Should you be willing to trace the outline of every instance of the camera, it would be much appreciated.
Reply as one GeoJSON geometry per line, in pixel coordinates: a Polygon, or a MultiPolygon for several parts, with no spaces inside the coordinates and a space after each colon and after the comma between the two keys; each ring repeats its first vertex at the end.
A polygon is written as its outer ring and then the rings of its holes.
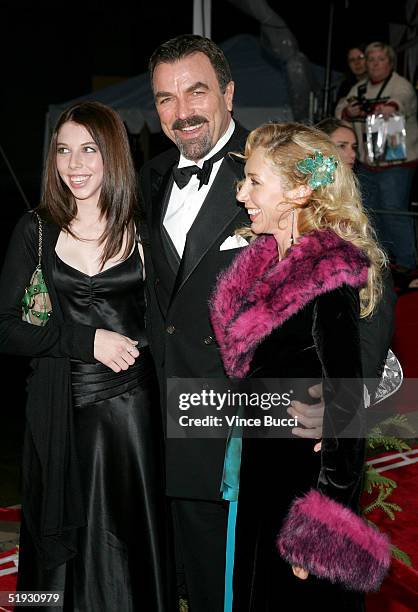
{"type": "Polygon", "coordinates": [[[367,99],[364,97],[357,96],[353,96],[347,99],[347,101],[351,104],[356,104],[360,106],[362,111],[367,114],[371,114],[373,111],[374,106],[376,102],[376,100],[372,99],[367,99]]]}

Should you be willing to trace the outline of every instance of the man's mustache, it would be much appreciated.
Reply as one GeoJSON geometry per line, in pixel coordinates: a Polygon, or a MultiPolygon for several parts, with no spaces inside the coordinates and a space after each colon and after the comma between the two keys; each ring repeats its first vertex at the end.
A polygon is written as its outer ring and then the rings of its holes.
{"type": "Polygon", "coordinates": [[[172,129],[175,130],[180,130],[187,127],[192,127],[199,124],[208,122],[206,121],[208,120],[204,117],[196,115],[193,116],[185,119],[177,119],[172,125],[172,129]]]}

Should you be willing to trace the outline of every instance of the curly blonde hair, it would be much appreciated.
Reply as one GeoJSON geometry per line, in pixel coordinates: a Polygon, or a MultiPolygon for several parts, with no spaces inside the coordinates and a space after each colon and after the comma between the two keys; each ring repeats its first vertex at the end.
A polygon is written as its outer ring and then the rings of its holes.
{"type": "MultiPolygon", "coordinates": [[[[268,123],[255,129],[248,135],[245,148],[244,158],[248,159],[254,149],[262,148],[273,169],[281,177],[284,192],[289,191],[301,185],[307,185],[311,175],[303,174],[297,167],[296,163],[319,151],[325,156],[334,156],[338,161],[334,181],[330,184],[314,189],[306,201],[302,204],[294,202],[293,206],[300,210],[298,217],[298,231],[301,235],[316,230],[332,230],[343,239],[352,243],[366,254],[370,262],[367,285],[360,290],[361,317],[366,317],[372,313],[382,295],[382,271],[387,265],[387,257],[377,243],[375,233],[363,208],[356,178],[350,168],[344,164],[340,157],[338,150],[325,133],[313,127],[295,123],[268,123]]],[[[255,236],[248,227],[238,232],[248,236],[255,236]]]]}

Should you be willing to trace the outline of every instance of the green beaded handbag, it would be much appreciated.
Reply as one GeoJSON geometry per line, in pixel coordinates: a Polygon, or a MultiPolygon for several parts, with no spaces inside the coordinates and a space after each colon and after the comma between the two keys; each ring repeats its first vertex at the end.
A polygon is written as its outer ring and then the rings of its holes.
{"type": "Polygon", "coordinates": [[[38,221],[38,263],[31,277],[29,284],[25,289],[21,304],[22,306],[22,320],[37,326],[43,326],[47,323],[52,311],[51,303],[47,287],[44,280],[41,267],[42,245],[42,222],[38,213],[34,212],[38,221]]]}

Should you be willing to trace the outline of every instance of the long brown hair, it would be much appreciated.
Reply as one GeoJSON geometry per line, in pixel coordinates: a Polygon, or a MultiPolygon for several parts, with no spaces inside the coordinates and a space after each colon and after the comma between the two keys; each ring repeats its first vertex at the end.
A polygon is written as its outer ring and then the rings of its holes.
{"type": "Polygon", "coordinates": [[[57,150],[57,135],[63,124],[70,121],[83,126],[89,133],[99,149],[103,160],[104,173],[98,205],[101,215],[106,221],[105,229],[99,239],[99,245],[104,245],[101,257],[101,268],[110,259],[120,253],[125,243],[122,259],[126,257],[133,248],[135,240],[135,231],[134,216],[136,208],[136,176],[125,126],[117,112],[107,106],[95,101],[85,101],[73,105],[61,114],[53,132],[51,139],[43,176],[41,204],[40,209],[46,210],[50,219],[61,228],[77,238],[71,230],[70,225],[77,213],[77,206],[73,195],[58,173],[56,160],[57,150]]]}

